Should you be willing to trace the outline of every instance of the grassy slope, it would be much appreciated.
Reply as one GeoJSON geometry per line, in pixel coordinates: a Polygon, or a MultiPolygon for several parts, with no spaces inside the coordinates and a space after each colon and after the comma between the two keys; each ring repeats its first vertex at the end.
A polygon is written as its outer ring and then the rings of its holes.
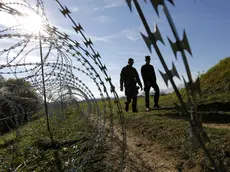
{"type": "MultiPolygon", "coordinates": [[[[15,131],[0,137],[0,171],[6,171],[11,168],[15,168],[26,162],[26,165],[22,165],[19,169],[19,171],[45,171],[58,171],[56,163],[60,160],[64,163],[61,165],[63,170],[67,170],[73,165],[77,165],[81,160],[84,155],[84,150],[91,149],[90,144],[92,130],[91,126],[86,126],[86,122],[81,120],[75,116],[69,116],[67,120],[59,125],[59,127],[51,127],[54,131],[55,138],[60,141],[65,140],[78,140],[74,145],[66,145],[57,150],[53,149],[48,149],[44,150],[44,141],[48,141],[47,129],[45,119],[41,118],[35,122],[30,123],[21,128],[20,133],[20,138],[15,138],[15,131]],[[69,163],[70,158],[76,158],[77,154],[76,164],[69,163]]],[[[207,161],[201,151],[192,148],[188,133],[188,122],[181,120],[164,117],[163,114],[178,113],[174,110],[168,110],[152,111],[148,113],[144,113],[144,98],[138,98],[138,107],[140,112],[136,114],[130,113],[125,113],[127,125],[127,129],[131,130],[137,134],[142,135],[150,140],[158,142],[166,151],[171,151],[173,155],[181,157],[182,163],[187,161],[185,168],[189,171],[208,171],[209,167],[207,161]]],[[[200,101],[201,103],[220,102],[229,102],[229,88],[229,68],[230,58],[226,58],[217,65],[201,76],[201,84],[203,95],[200,101]]],[[[210,137],[212,142],[207,144],[214,157],[223,160],[223,162],[230,170],[230,134],[229,129],[216,129],[205,127],[210,137]]],[[[104,154],[99,152],[100,159],[95,157],[96,162],[91,162],[88,166],[89,169],[109,171],[107,166],[102,162],[104,154]]],[[[160,99],[160,104],[164,107],[173,107],[174,103],[177,99],[173,93],[166,96],[162,96],[160,99]]],[[[125,100],[121,100],[122,105],[125,100]]],[[[103,149],[98,150],[103,151],[103,149]]]]}
{"type": "Polygon", "coordinates": [[[201,79],[202,97],[201,101],[202,103],[209,102],[222,102],[220,103],[230,102],[230,57],[227,57],[219,62],[218,64],[208,70],[205,74],[201,75],[201,79]]]}
{"type": "MultiPolygon", "coordinates": [[[[127,128],[128,130],[133,132],[137,135],[141,135],[152,141],[156,142],[162,145],[163,150],[171,152],[175,156],[181,158],[181,165],[187,161],[190,162],[183,166],[189,171],[208,171],[208,166],[207,160],[200,150],[194,149],[192,146],[188,131],[189,127],[188,122],[182,120],[176,119],[172,119],[165,117],[161,115],[157,116],[151,112],[145,113],[146,112],[141,112],[137,114],[129,113],[126,114],[127,128]]],[[[208,148],[210,149],[213,156],[222,160],[226,167],[230,169],[230,129],[215,129],[207,127],[206,126],[206,130],[212,142],[207,144],[208,148]]]]}
{"type": "MultiPolygon", "coordinates": [[[[174,119],[165,117],[164,115],[169,115],[169,116],[173,113],[178,113],[174,110],[154,110],[148,113],[144,112],[145,108],[144,101],[144,97],[138,99],[138,108],[140,112],[137,114],[130,113],[126,113],[127,129],[130,130],[138,135],[144,136],[150,140],[157,142],[162,145],[165,150],[172,152],[172,154],[181,158],[181,163],[187,171],[209,171],[210,167],[202,151],[193,148],[189,137],[188,128],[188,122],[178,119],[174,119]]],[[[200,104],[207,104],[219,102],[222,103],[229,103],[230,101],[229,96],[230,98],[229,90],[230,92],[230,58],[226,58],[222,60],[217,65],[208,70],[206,74],[201,75],[201,80],[202,96],[199,101],[200,104]]],[[[205,127],[206,130],[212,142],[206,144],[210,150],[214,158],[223,161],[228,170],[230,167],[230,129],[214,129],[209,127],[205,127]]],[[[174,92],[165,96],[161,96],[160,101],[160,105],[163,107],[174,107],[174,102],[178,102],[174,92]]],[[[185,90],[183,88],[181,91],[183,95],[185,90]]],[[[122,105],[125,100],[121,100],[122,105]]]]}
{"type": "MultiPolygon", "coordinates": [[[[65,120],[61,119],[57,119],[51,123],[51,128],[55,141],[56,148],[52,148],[48,132],[47,133],[46,119],[43,117],[33,122],[31,122],[21,127],[19,137],[15,137],[16,135],[15,131],[13,131],[0,137],[0,171],[11,171],[15,168],[20,167],[17,171],[53,171],[67,171],[74,168],[79,167],[85,158],[90,152],[95,144],[95,128],[90,125],[85,119],[79,117],[79,113],[74,111],[67,113],[69,114],[65,120]]],[[[90,160],[80,168],[80,171],[107,171],[110,167],[103,162],[105,153],[107,150],[106,145],[102,145],[102,147],[98,147],[94,155],[89,155],[90,160]]]]}
{"type": "MultiPolygon", "coordinates": [[[[225,104],[225,106],[229,106],[228,109],[230,108],[230,57],[226,58],[222,59],[219,63],[211,68],[205,73],[200,76],[201,90],[201,96],[196,98],[198,98],[199,105],[207,105],[216,103],[225,104]]],[[[165,108],[166,107],[174,107],[174,102],[178,103],[177,97],[176,97],[175,93],[171,93],[166,96],[161,96],[160,99],[160,104],[163,104],[165,108]]],[[[185,89],[181,89],[180,92],[184,98],[184,101],[186,97],[185,94],[185,89]]],[[[144,100],[140,100],[142,106],[144,100]]]]}

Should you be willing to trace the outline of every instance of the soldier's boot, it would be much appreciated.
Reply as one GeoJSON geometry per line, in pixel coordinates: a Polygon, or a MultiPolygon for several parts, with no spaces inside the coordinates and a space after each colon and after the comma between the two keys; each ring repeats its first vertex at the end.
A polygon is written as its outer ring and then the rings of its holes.
{"type": "Polygon", "coordinates": [[[129,105],[126,101],[125,103],[125,110],[127,113],[129,109],[129,105]]]}
{"type": "Polygon", "coordinates": [[[133,112],[137,112],[139,111],[135,108],[134,107],[133,112]]]}
{"type": "Polygon", "coordinates": [[[132,106],[132,112],[138,112],[137,107],[136,106],[132,106]]]}

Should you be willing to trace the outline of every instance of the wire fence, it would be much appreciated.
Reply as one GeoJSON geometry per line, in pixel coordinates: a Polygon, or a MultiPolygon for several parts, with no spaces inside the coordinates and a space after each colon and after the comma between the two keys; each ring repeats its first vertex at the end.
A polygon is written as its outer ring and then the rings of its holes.
{"type": "Polygon", "coordinates": [[[156,43],[159,41],[164,44],[164,42],[157,24],[155,24],[154,32],[152,32],[150,27],[138,0],[126,0],[128,7],[132,12],[132,3],[135,8],[139,16],[146,31],[147,36],[141,33],[142,37],[150,52],[152,52],[152,48],[153,46],[166,73],[159,71],[166,85],[168,86],[168,82],[170,82],[174,90],[179,101],[180,105],[175,104],[177,110],[183,114],[189,122],[190,125],[189,130],[190,136],[195,147],[203,149],[205,154],[215,171],[221,171],[225,169],[222,165],[219,160],[214,160],[210,152],[207,148],[205,143],[210,142],[210,140],[207,134],[202,125],[201,116],[198,112],[197,103],[197,98],[201,93],[199,76],[194,82],[193,80],[190,68],[185,51],[192,55],[192,53],[185,30],[184,29],[183,35],[183,39],[180,39],[176,26],[170,13],[167,6],[167,3],[174,6],[175,5],[173,0],[151,0],[150,2],[153,8],[158,16],[159,18],[159,11],[158,9],[160,5],[167,20],[174,37],[176,41],[174,42],[168,37],[169,42],[172,50],[177,61],[177,53],[180,52],[187,76],[188,80],[187,82],[183,76],[183,79],[187,95],[187,101],[185,102],[182,97],[174,81],[174,77],[180,78],[178,73],[176,67],[172,61],[172,69],[170,70],[167,65],[159,47],[156,43]]]}
{"type": "MultiPolygon", "coordinates": [[[[77,40],[72,39],[67,33],[63,32],[56,27],[50,24],[46,15],[44,5],[42,0],[35,0],[33,5],[24,0],[19,1],[0,1],[0,11],[12,17],[18,21],[18,24],[11,26],[4,26],[0,31],[0,41],[6,41],[5,46],[0,52],[1,63],[0,68],[1,81],[0,100],[0,106],[6,108],[0,111],[0,122],[4,123],[9,128],[17,127],[26,120],[31,120],[31,114],[34,114],[39,107],[35,108],[38,102],[42,102],[42,113],[32,118],[37,118],[42,116],[46,117],[46,127],[53,146],[56,139],[53,131],[55,126],[50,124],[55,121],[52,117],[56,114],[60,115],[61,119],[65,118],[63,115],[65,110],[69,107],[74,107],[90,120],[95,120],[97,131],[91,133],[92,142],[91,149],[87,152],[78,166],[72,166],[70,171],[80,171],[82,167],[86,165],[97,149],[101,145],[105,139],[107,125],[112,133],[115,114],[119,121],[121,139],[119,143],[119,171],[123,171],[125,166],[126,131],[124,117],[118,95],[110,77],[107,72],[106,66],[102,63],[100,54],[94,49],[92,41],[85,36],[83,28],[80,23],[77,24],[71,14],[70,10],[58,0],[54,1],[59,5],[61,14],[71,22],[73,30],[81,39],[77,40]],[[9,90],[10,86],[14,88],[21,84],[16,85],[7,83],[3,78],[24,78],[23,82],[29,81],[30,85],[24,86],[17,91],[20,93],[27,88],[33,89],[41,97],[22,99],[9,90]],[[41,27],[38,32],[28,30],[21,19],[31,16],[38,16],[41,21],[41,27]],[[83,75],[88,77],[98,90],[101,105],[99,105],[95,94],[79,76],[83,75]],[[25,107],[30,110],[25,112],[25,107]],[[7,116],[2,112],[8,112],[7,116]],[[110,92],[113,94],[111,99],[110,92]]],[[[206,147],[205,143],[211,141],[202,126],[201,118],[197,108],[197,95],[200,94],[200,87],[199,78],[194,82],[185,51],[192,55],[187,36],[185,30],[183,33],[183,39],[181,40],[176,28],[175,24],[167,7],[167,2],[174,6],[174,1],[170,0],[151,0],[150,2],[159,17],[159,12],[158,7],[161,6],[168,22],[176,42],[173,42],[169,37],[168,39],[174,54],[177,60],[177,52],[180,52],[187,75],[188,81],[183,78],[187,94],[187,102],[184,101],[174,81],[174,77],[180,78],[175,65],[172,62],[172,70],[169,69],[157,43],[159,41],[164,43],[159,28],[155,24],[155,32],[152,32],[138,0],[126,0],[128,6],[132,12],[134,6],[142,22],[147,34],[140,33],[151,53],[153,46],[166,73],[160,72],[167,86],[169,81],[172,85],[181,105],[175,105],[180,112],[188,119],[190,126],[189,130],[193,143],[196,147],[202,148],[213,167],[216,171],[221,171],[219,164],[215,161],[206,147]]],[[[16,133],[20,138],[20,132],[16,133]]],[[[56,126],[60,124],[57,121],[56,126]]]]}
{"type": "MultiPolygon", "coordinates": [[[[124,162],[126,138],[122,108],[114,86],[107,72],[106,65],[102,65],[100,54],[93,49],[91,40],[85,37],[82,26],[76,24],[69,14],[67,9],[62,6],[60,2],[56,1],[60,6],[62,14],[68,17],[74,25],[74,31],[83,39],[77,41],[72,39],[67,33],[63,32],[50,24],[46,15],[43,1],[39,0],[35,0],[29,3],[25,0],[19,1],[0,1],[0,11],[13,18],[19,23],[13,26],[4,25],[0,32],[0,42],[7,42],[5,47],[1,49],[0,54],[1,64],[0,68],[1,82],[1,100],[0,98],[1,107],[4,107],[0,113],[0,123],[10,129],[17,129],[17,137],[21,137],[19,126],[25,122],[42,117],[46,117],[46,125],[52,145],[55,146],[55,140],[54,127],[59,127],[60,121],[56,122],[56,125],[50,125],[56,121],[54,116],[58,116],[64,120],[65,118],[65,111],[71,107],[74,108],[90,121],[95,121],[93,125],[98,130],[91,133],[91,142],[90,149],[85,153],[82,161],[75,166],[73,165],[70,171],[79,171],[86,165],[105,139],[107,130],[112,133],[113,131],[113,119],[115,115],[119,118],[120,134],[122,136],[118,143],[119,147],[118,153],[120,158],[118,168],[121,172],[124,168],[124,162]],[[10,87],[19,89],[17,79],[22,80],[22,88],[18,91],[21,95],[22,90],[31,90],[41,97],[22,99],[11,92],[10,87]],[[30,17],[38,17],[41,21],[41,25],[39,30],[25,26],[24,19],[30,17]],[[87,81],[82,80],[80,76],[84,76],[91,80],[97,89],[98,93],[92,92],[88,85],[87,81]],[[14,78],[16,81],[9,83],[6,78],[14,78]],[[94,95],[100,95],[99,101],[103,105],[98,105],[98,99],[94,95]],[[36,116],[38,107],[41,113],[36,116]],[[28,100],[28,106],[24,105],[28,100]],[[113,98],[109,97],[112,92],[113,98]],[[34,106],[41,103],[39,107],[34,106]],[[24,104],[17,102],[22,101],[24,104]],[[115,113],[113,109],[116,109],[115,113]]],[[[17,170],[23,166],[20,166],[17,170]]]]}

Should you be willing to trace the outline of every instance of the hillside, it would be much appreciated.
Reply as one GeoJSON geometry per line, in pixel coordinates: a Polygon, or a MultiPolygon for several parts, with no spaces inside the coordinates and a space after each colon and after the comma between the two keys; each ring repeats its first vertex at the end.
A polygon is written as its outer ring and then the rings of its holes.
{"type": "MultiPolygon", "coordinates": [[[[129,111],[126,115],[127,129],[127,133],[131,133],[140,139],[135,144],[136,146],[134,150],[136,151],[139,157],[147,157],[143,162],[154,171],[162,171],[166,170],[170,171],[209,172],[213,170],[203,152],[199,149],[194,148],[191,142],[188,131],[189,126],[187,121],[182,118],[175,108],[174,102],[178,102],[175,93],[171,93],[160,97],[160,104],[162,108],[153,110],[149,112],[145,112],[145,104],[144,97],[140,97],[138,100],[138,105],[139,113],[135,114],[129,111]],[[164,159],[166,154],[168,159],[159,163],[156,159],[164,159]],[[154,166],[150,164],[154,162],[154,166]],[[153,151],[151,146],[154,146],[153,151]]],[[[230,124],[230,73],[230,57],[224,59],[211,68],[205,73],[200,76],[201,88],[202,93],[201,97],[198,97],[198,109],[200,114],[201,112],[204,127],[210,138],[211,142],[206,144],[216,162],[224,165],[220,167],[222,171],[229,171],[225,169],[230,169],[230,146],[230,134],[229,130],[230,124]]],[[[181,89],[180,91],[186,101],[185,89],[181,89]]],[[[138,168],[144,171],[152,171],[146,169],[142,166],[138,168]]],[[[133,169],[136,165],[135,161],[132,165],[133,169]]],[[[151,103],[153,102],[153,98],[151,96],[151,103]]],[[[131,148],[133,145],[129,145],[131,148]]],[[[129,141],[130,138],[126,139],[129,141]]]]}
{"type": "MultiPolygon", "coordinates": [[[[201,110],[230,111],[230,61],[230,57],[229,57],[222,59],[219,63],[209,69],[207,72],[200,75],[201,96],[197,97],[199,109],[201,110]]],[[[166,105],[164,106],[169,107],[171,108],[175,106],[173,102],[178,102],[177,98],[174,92],[172,93],[167,94],[167,96],[161,96],[160,99],[160,103],[166,105]]],[[[185,90],[183,87],[180,91],[180,92],[186,100],[185,90]]]]}
{"type": "MultiPolygon", "coordinates": [[[[118,149],[117,145],[120,136],[111,135],[98,147],[94,145],[97,133],[97,129],[87,118],[82,118],[81,113],[71,108],[66,115],[66,120],[53,118],[51,127],[55,140],[55,148],[51,147],[51,142],[48,136],[45,118],[43,117],[20,127],[20,137],[17,137],[17,132],[13,131],[3,135],[0,138],[0,152],[1,156],[0,163],[0,171],[12,171],[12,169],[17,169],[17,171],[67,171],[75,167],[79,167],[83,171],[117,171],[118,149]],[[86,155],[90,156],[84,162],[86,155]]],[[[145,112],[145,106],[144,97],[138,98],[138,107],[139,113],[124,112],[126,122],[127,136],[127,144],[126,171],[141,171],[145,172],[154,171],[171,171],[208,172],[213,171],[209,163],[202,150],[194,147],[191,143],[191,139],[188,132],[189,128],[188,122],[180,117],[173,104],[177,99],[174,93],[160,97],[161,109],[155,109],[149,112],[145,112]]],[[[226,106],[230,101],[229,96],[230,58],[225,58],[205,73],[201,75],[201,81],[202,95],[199,100],[200,106],[206,106],[206,110],[213,108],[222,110],[220,105],[226,106]],[[215,103],[219,106],[214,106],[215,103]]],[[[211,115],[217,116],[214,121],[204,124],[206,130],[210,138],[211,142],[205,143],[215,161],[222,164],[228,169],[230,169],[230,125],[221,123],[221,115],[215,112],[211,115]]],[[[114,130],[117,131],[119,124],[119,120],[118,116],[114,116],[114,130]]],[[[99,109],[103,106],[102,101],[98,100],[99,109]]],[[[125,99],[121,99],[121,104],[124,105],[125,99]]],[[[182,88],[181,92],[185,91],[182,88]]],[[[107,116],[108,120],[111,117],[107,116]]]]}
{"type": "Polygon", "coordinates": [[[21,127],[18,131],[14,130],[1,136],[0,137],[0,171],[3,172],[9,171],[28,172],[34,171],[39,172],[53,172],[76,171],[95,171],[106,172],[110,167],[109,163],[105,161],[107,150],[108,149],[106,143],[101,143],[98,139],[99,135],[95,127],[85,118],[82,118],[79,112],[73,108],[69,108],[63,116],[57,115],[53,115],[51,124],[50,125],[54,140],[53,144],[47,132],[46,118],[42,117],[34,121],[28,123],[21,127]]]}
{"type": "Polygon", "coordinates": [[[225,103],[230,102],[230,57],[227,57],[223,59],[217,64],[211,68],[204,74],[201,75],[200,79],[201,83],[202,97],[201,101],[202,103],[209,102],[209,103],[218,102],[225,103]]]}

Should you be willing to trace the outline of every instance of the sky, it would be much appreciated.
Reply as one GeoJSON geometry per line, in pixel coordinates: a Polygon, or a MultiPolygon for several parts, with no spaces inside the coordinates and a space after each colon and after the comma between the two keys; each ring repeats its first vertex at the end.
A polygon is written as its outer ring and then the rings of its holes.
{"type": "MultiPolygon", "coordinates": [[[[59,0],[62,4],[69,8],[72,16],[76,23],[80,23],[84,29],[84,35],[92,40],[94,49],[100,53],[101,57],[101,62],[107,66],[108,74],[112,79],[112,83],[115,85],[118,95],[122,96],[124,93],[119,91],[119,86],[120,72],[122,68],[127,65],[128,58],[134,58],[134,66],[137,70],[141,78],[140,71],[141,67],[145,62],[144,58],[147,54],[151,56],[151,64],[154,66],[157,77],[157,83],[162,90],[167,88],[159,72],[159,69],[165,73],[157,55],[152,46],[152,53],[150,53],[139,32],[147,34],[136,11],[133,4],[131,13],[125,0],[59,0]]],[[[166,2],[168,8],[174,21],[180,37],[182,40],[183,30],[185,30],[189,41],[193,56],[186,52],[193,78],[197,78],[199,72],[204,72],[224,58],[230,56],[230,21],[229,12],[230,0],[222,0],[221,2],[214,0],[174,0],[175,6],[172,6],[170,3],[166,2]]],[[[153,32],[154,30],[154,23],[157,24],[163,38],[165,45],[157,43],[170,70],[172,66],[173,61],[180,75],[186,75],[182,59],[179,52],[177,61],[173,53],[167,38],[168,37],[173,41],[175,40],[166,18],[161,7],[159,9],[159,17],[158,17],[149,0],[145,4],[143,0],[139,0],[142,9],[153,32]]],[[[78,40],[79,36],[73,31],[71,22],[60,13],[58,4],[53,0],[44,0],[45,11],[51,24],[57,26],[60,30],[69,34],[72,39],[78,40]]],[[[82,80],[90,86],[93,81],[88,78],[83,76],[82,80]]],[[[181,80],[175,78],[176,84],[182,84],[181,80]]],[[[7,22],[0,19],[0,26],[7,22]]],[[[95,87],[93,85],[90,89],[94,92],[95,87]]],[[[34,0],[29,0],[29,2],[34,0]]],[[[2,45],[0,45],[1,50],[2,45]]]]}

